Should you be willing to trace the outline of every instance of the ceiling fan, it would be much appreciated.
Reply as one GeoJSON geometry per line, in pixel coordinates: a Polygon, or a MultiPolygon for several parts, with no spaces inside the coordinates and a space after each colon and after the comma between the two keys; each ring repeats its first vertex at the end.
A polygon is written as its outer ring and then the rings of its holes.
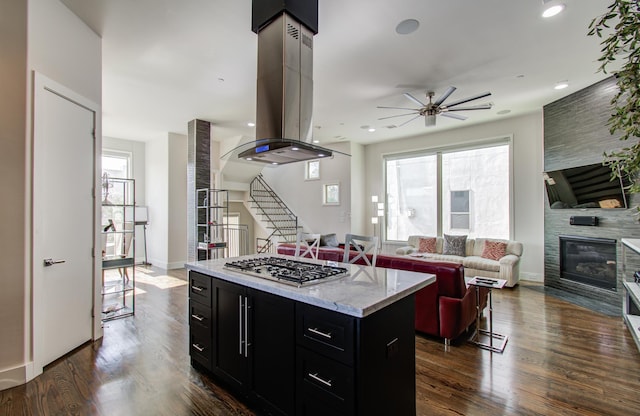
{"type": "Polygon", "coordinates": [[[485,97],[490,96],[491,92],[486,92],[470,97],[446,104],[443,102],[457,89],[451,85],[435,102],[431,102],[435,94],[431,91],[426,94],[429,100],[428,105],[422,102],[409,93],[402,94],[408,99],[419,105],[419,108],[392,107],[380,106],[376,108],[387,109],[409,110],[409,113],[379,118],[378,120],[414,115],[414,117],[397,126],[400,127],[412,121],[421,116],[425,116],[425,126],[435,126],[436,122],[436,115],[440,115],[460,120],[467,120],[466,116],[453,112],[462,111],[492,109],[492,103],[474,105],[476,106],[456,107],[456,106],[485,97]]]}

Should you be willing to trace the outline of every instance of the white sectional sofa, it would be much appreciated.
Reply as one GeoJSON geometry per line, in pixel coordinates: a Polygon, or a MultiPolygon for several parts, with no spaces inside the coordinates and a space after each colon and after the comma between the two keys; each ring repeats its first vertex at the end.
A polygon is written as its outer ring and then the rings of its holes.
{"type": "Polygon", "coordinates": [[[407,246],[401,247],[396,250],[396,255],[407,255],[429,261],[441,261],[459,263],[464,265],[465,277],[483,276],[507,280],[507,286],[512,287],[519,282],[519,265],[523,250],[522,243],[511,240],[490,239],[482,238],[466,239],[465,256],[444,254],[444,238],[427,236],[414,235],[409,237],[407,246]],[[504,255],[496,260],[484,257],[487,240],[495,245],[497,243],[504,243],[504,255]],[[435,252],[419,252],[421,239],[432,239],[436,238],[435,252]]]}

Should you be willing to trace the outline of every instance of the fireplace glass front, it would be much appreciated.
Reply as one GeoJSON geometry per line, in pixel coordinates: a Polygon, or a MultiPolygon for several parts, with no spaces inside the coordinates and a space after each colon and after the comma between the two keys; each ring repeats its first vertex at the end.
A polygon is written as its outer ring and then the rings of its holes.
{"type": "Polygon", "coordinates": [[[616,251],[616,239],[597,238],[574,236],[560,236],[560,262],[561,278],[574,281],[604,289],[612,290],[616,290],[617,280],[616,251]]]}

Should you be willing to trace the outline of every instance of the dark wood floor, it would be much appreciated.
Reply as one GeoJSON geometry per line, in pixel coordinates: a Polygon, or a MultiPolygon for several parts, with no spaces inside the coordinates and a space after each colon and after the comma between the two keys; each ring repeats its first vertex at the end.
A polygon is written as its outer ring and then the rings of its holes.
{"type": "MultiPolygon", "coordinates": [[[[495,330],[510,336],[504,354],[491,353],[464,342],[446,349],[440,340],[416,336],[417,415],[640,415],[640,354],[620,318],[605,316],[533,290],[524,281],[519,287],[494,292],[495,330]]],[[[25,385],[0,392],[0,415],[172,415],[254,415],[251,411],[206,377],[190,367],[188,354],[187,291],[184,270],[162,273],[139,268],[136,275],[138,291],[135,316],[105,323],[103,341],[83,346],[47,367],[43,374],[25,385]]]]}

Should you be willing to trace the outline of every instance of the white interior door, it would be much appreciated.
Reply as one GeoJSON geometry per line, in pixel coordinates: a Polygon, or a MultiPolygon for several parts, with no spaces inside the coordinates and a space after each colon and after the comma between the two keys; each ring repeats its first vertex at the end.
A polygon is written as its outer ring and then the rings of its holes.
{"type": "Polygon", "coordinates": [[[70,92],[48,80],[36,77],[34,89],[33,208],[34,342],[34,360],[36,368],[46,365],[91,339],[93,326],[92,309],[94,301],[94,259],[92,253],[95,235],[94,230],[95,204],[93,194],[95,164],[94,147],[95,111],[83,104],[70,92]],[[48,258],[52,264],[47,266],[48,258]]]}

